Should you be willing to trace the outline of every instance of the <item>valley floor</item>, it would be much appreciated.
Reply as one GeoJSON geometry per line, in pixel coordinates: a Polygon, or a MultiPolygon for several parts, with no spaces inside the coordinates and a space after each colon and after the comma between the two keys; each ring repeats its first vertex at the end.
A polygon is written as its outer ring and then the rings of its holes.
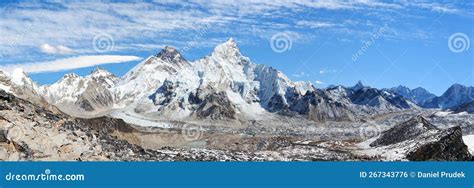
{"type": "MultiPolygon", "coordinates": [[[[452,150],[448,150],[435,160],[473,160],[466,153],[467,147],[458,141],[462,137],[472,153],[474,115],[466,114],[440,114],[433,110],[413,111],[409,110],[380,115],[360,122],[330,122],[318,123],[300,118],[284,116],[267,116],[263,121],[197,121],[187,122],[158,120],[133,114],[115,114],[111,117],[102,117],[90,119],[74,118],[64,114],[52,112],[29,102],[6,93],[0,93],[0,129],[3,133],[0,137],[0,159],[12,161],[22,160],[69,161],[193,161],[351,161],[384,160],[426,160],[425,156],[407,157],[409,151],[416,151],[426,145],[438,146],[447,143],[452,150]],[[420,136],[408,137],[402,142],[385,146],[371,146],[371,142],[385,134],[389,130],[403,122],[409,121],[419,114],[426,118],[418,118],[413,126],[417,128],[427,120],[440,129],[426,131],[420,136]],[[458,135],[443,131],[457,125],[461,125],[462,135],[458,135]],[[460,136],[441,144],[445,137],[460,136]]],[[[429,147],[423,154],[430,155],[429,147]]]]}

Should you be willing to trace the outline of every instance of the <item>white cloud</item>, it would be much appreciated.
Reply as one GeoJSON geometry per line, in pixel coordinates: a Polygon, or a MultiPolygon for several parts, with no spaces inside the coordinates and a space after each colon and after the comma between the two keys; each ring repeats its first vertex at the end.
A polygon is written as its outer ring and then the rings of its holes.
{"type": "Polygon", "coordinates": [[[298,74],[292,74],[293,77],[298,78],[306,77],[310,76],[310,75],[304,72],[302,72],[298,74]]]}
{"type": "Polygon", "coordinates": [[[301,20],[296,23],[298,26],[312,28],[312,29],[317,28],[324,28],[336,26],[336,24],[330,23],[328,22],[314,21],[301,20]]]}
{"type": "MultiPolygon", "coordinates": [[[[215,0],[205,1],[201,0],[182,1],[168,0],[167,1],[126,3],[102,2],[36,3],[38,2],[12,3],[4,7],[0,7],[0,34],[0,55],[13,58],[17,57],[35,59],[34,53],[23,53],[27,50],[40,47],[41,52],[52,54],[74,53],[80,55],[96,53],[92,48],[93,38],[102,32],[111,35],[115,41],[114,52],[128,50],[132,47],[131,44],[139,43],[147,47],[167,45],[172,45],[178,48],[183,47],[183,41],[191,41],[199,33],[205,33],[204,40],[197,40],[196,49],[214,37],[232,36],[239,37],[241,41],[254,41],[258,39],[267,40],[275,33],[283,31],[291,33],[293,42],[308,41],[322,35],[301,31],[302,28],[324,28],[332,32],[343,33],[347,30],[351,31],[350,37],[354,38],[354,33],[367,30],[367,28],[358,29],[359,24],[354,26],[343,22],[337,17],[331,16],[341,11],[349,11],[355,15],[352,19],[356,22],[372,21],[369,24],[375,24],[385,16],[390,18],[398,16],[397,11],[408,9],[429,9],[436,12],[455,12],[464,14],[469,13],[466,9],[457,5],[412,3],[386,3],[370,0],[337,1],[283,0],[279,1],[257,0],[229,1],[215,0]],[[306,21],[297,22],[297,19],[287,22],[282,22],[288,18],[296,18],[300,13],[304,13],[306,21]],[[322,9],[329,10],[331,14],[325,15],[314,9],[322,9]],[[59,44],[67,44],[67,46],[56,46],[59,44]]],[[[401,12],[405,17],[418,12],[409,10],[409,12],[401,12]]],[[[136,47],[137,50],[147,50],[136,47]]],[[[389,22],[383,19],[383,23],[389,22]]]]}
{"type": "Polygon", "coordinates": [[[319,72],[319,74],[336,73],[338,71],[334,70],[321,69],[319,72]]]}
{"type": "Polygon", "coordinates": [[[60,59],[52,61],[35,63],[19,64],[14,64],[0,65],[0,70],[4,70],[8,72],[13,72],[14,69],[20,68],[29,73],[55,72],[74,69],[94,66],[104,64],[111,64],[122,63],[139,60],[142,58],[135,56],[131,56],[109,55],[97,55],[95,56],[80,56],[68,58],[60,59]]]}
{"type": "Polygon", "coordinates": [[[322,84],[324,84],[324,82],[317,80],[314,82],[319,85],[322,84]]]}
{"type": "Polygon", "coordinates": [[[67,47],[62,45],[54,46],[47,43],[45,43],[40,46],[40,50],[44,53],[51,54],[69,54],[73,53],[73,50],[67,47]]]}

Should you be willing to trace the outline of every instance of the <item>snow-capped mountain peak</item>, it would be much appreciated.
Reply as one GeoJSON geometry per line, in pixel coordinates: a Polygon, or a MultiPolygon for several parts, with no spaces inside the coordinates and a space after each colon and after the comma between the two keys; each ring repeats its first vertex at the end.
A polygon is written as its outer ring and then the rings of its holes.
{"type": "Polygon", "coordinates": [[[213,53],[212,51],[211,57],[213,57],[219,59],[227,59],[229,63],[230,62],[236,63],[240,63],[242,61],[239,61],[242,57],[241,53],[234,39],[233,38],[229,38],[226,42],[220,44],[215,47],[213,53]]]}
{"type": "Polygon", "coordinates": [[[257,118],[264,113],[300,114],[312,120],[320,121],[331,120],[349,120],[354,119],[355,115],[362,114],[373,109],[392,110],[409,108],[413,106],[391,92],[385,92],[365,86],[360,80],[354,87],[348,88],[339,87],[335,90],[324,90],[315,88],[310,82],[293,82],[282,72],[272,67],[252,63],[250,59],[242,55],[234,39],[230,39],[216,46],[211,54],[193,62],[188,62],[175,48],[166,46],[158,54],[151,56],[137,65],[121,78],[117,78],[105,70],[98,68],[85,78],[74,74],[67,75],[56,83],[45,89],[45,96],[53,103],[58,105],[66,104],[75,108],[61,110],[80,114],[98,112],[105,112],[114,108],[119,115],[122,110],[127,113],[144,114],[151,114],[170,119],[200,118],[223,119],[257,118]]]}
{"type": "Polygon", "coordinates": [[[474,87],[470,87],[459,84],[454,84],[450,87],[440,96],[424,102],[422,105],[427,108],[436,108],[447,109],[452,108],[465,103],[472,101],[474,101],[474,87]]]}
{"type": "Polygon", "coordinates": [[[155,56],[165,62],[167,62],[175,64],[182,66],[184,66],[188,64],[186,59],[174,48],[170,46],[166,46],[155,56]]]}
{"type": "Polygon", "coordinates": [[[355,91],[362,89],[366,87],[362,82],[361,80],[360,80],[356,83],[357,84],[350,88],[355,91]]]}
{"type": "Polygon", "coordinates": [[[106,77],[110,77],[114,76],[113,74],[106,70],[102,68],[98,67],[93,71],[92,71],[90,75],[88,75],[88,77],[97,78],[106,77]]]}
{"type": "Polygon", "coordinates": [[[397,94],[409,99],[417,104],[421,104],[425,101],[429,100],[435,97],[437,97],[436,96],[425,89],[420,87],[418,87],[412,90],[409,88],[405,86],[400,85],[400,86],[389,89],[389,90],[394,92],[397,94]]]}
{"type": "Polygon", "coordinates": [[[60,82],[66,81],[68,80],[81,79],[82,77],[74,73],[67,73],[69,74],[65,74],[59,81],[60,82]]]}
{"type": "Polygon", "coordinates": [[[14,83],[18,86],[23,86],[25,83],[25,81],[30,81],[30,80],[26,74],[22,69],[18,68],[12,71],[11,78],[14,83]]]}

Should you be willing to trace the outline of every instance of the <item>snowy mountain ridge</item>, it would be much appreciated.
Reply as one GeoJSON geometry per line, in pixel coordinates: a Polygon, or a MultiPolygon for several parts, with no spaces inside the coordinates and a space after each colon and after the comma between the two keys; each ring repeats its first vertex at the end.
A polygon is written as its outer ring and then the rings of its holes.
{"type": "MultiPolygon", "coordinates": [[[[73,74],[68,74],[54,84],[47,86],[31,86],[40,96],[67,113],[73,115],[93,116],[97,114],[103,115],[119,111],[126,113],[142,114],[148,117],[160,117],[179,120],[186,119],[212,119],[216,120],[235,119],[253,119],[259,116],[271,113],[279,115],[302,116],[311,120],[320,121],[333,120],[352,121],[360,117],[393,111],[419,108],[412,100],[392,90],[372,88],[364,85],[360,82],[352,87],[335,86],[324,89],[318,89],[309,82],[293,82],[280,71],[268,66],[253,63],[249,58],[242,55],[235,42],[232,38],[216,46],[211,54],[192,62],[187,61],[175,48],[167,46],[158,53],[149,57],[134,67],[122,77],[117,77],[103,69],[97,69],[87,76],[83,77],[73,74]]],[[[0,86],[9,89],[5,84],[0,86]]]]}

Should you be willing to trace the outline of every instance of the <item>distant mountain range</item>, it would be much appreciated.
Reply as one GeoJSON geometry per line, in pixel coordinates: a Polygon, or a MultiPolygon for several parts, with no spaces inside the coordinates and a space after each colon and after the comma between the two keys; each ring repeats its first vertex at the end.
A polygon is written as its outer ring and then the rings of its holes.
{"type": "Polygon", "coordinates": [[[435,98],[436,96],[425,89],[420,87],[416,88],[412,90],[409,88],[405,86],[400,85],[400,86],[389,89],[390,90],[410,100],[419,105],[425,101],[435,98]]]}
{"type": "Polygon", "coordinates": [[[281,72],[271,67],[254,63],[248,58],[242,55],[233,39],[218,45],[210,55],[190,63],[174,48],[166,47],[157,54],[149,57],[137,65],[122,77],[118,77],[99,67],[89,75],[84,77],[69,73],[52,85],[39,86],[21,72],[10,74],[0,71],[0,88],[40,104],[49,104],[70,115],[84,117],[124,114],[137,114],[155,118],[165,118],[169,120],[194,120],[199,119],[222,120],[252,120],[258,116],[265,117],[265,113],[280,116],[300,116],[313,121],[354,121],[364,117],[394,111],[410,109],[416,110],[422,108],[465,109],[457,106],[473,101],[474,95],[474,88],[456,84],[450,87],[443,95],[438,97],[422,88],[411,89],[401,86],[388,89],[379,89],[366,86],[360,82],[351,87],[334,86],[323,89],[316,88],[309,82],[293,82],[281,72]]]}
{"type": "Polygon", "coordinates": [[[466,109],[468,113],[472,113],[472,107],[474,99],[474,87],[470,87],[459,84],[454,84],[450,87],[439,97],[429,92],[423,88],[419,87],[412,90],[404,86],[400,86],[389,89],[390,90],[409,99],[415,103],[419,106],[425,108],[439,108],[443,110],[451,110],[455,112],[460,112],[464,109],[466,109]]]}

